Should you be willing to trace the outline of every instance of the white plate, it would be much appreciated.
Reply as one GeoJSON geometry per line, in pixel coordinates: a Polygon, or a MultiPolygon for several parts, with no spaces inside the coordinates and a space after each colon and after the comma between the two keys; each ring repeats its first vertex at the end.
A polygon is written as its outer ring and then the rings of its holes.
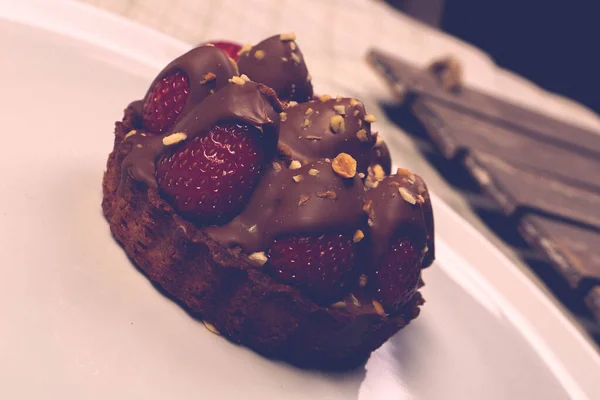
{"type": "Polygon", "coordinates": [[[162,295],[131,265],[121,248],[113,241],[100,210],[102,172],[112,144],[113,123],[129,100],[140,98],[157,69],[187,46],[137,25],[81,5],[30,0],[21,3],[0,1],[0,120],[2,128],[0,154],[0,399],[180,399],[189,398],[236,399],[527,399],[600,398],[600,359],[592,347],[539,290],[513,265],[436,197],[434,201],[438,244],[438,262],[425,272],[425,304],[421,317],[375,352],[363,370],[345,374],[330,374],[302,371],[264,359],[213,334],[162,295]]]}

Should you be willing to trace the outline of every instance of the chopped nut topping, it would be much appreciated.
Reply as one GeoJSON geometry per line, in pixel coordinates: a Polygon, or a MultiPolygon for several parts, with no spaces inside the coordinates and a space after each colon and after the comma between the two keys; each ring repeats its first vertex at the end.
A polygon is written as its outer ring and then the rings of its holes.
{"type": "Polygon", "coordinates": [[[319,97],[319,99],[322,103],[323,102],[327,101],[331,99],[331,96],[327,94],[324,94],[319,97]]]}
{"type": "Polygon", "coordinates": [[[306,195],[301,195],[298,204],[298,206],[301,206],[305,204],[310,200],[310,196],[306,195]]]}
{"type": "Polygon", "coordinates": [[[364,179],[365,178],[365,174],[361,172],[359,174],[358,172],[358,176],[360,179],[364,179]]]}
{"type": "Polygon", "coordinates": [[[329,158],[325,158],[324,161],[328,163],[331,163],[331,159],[329,158]]]}
{"type": "Polygon", "coordinates": [[[214,73],[210,72],[206,74],[205,73],[203,80],[200,81],[200,84],[204,84],[215,79],[216,79],[216,75],[214,73]]]}
{"type": "Polygon", "coordinates": [[[351,295],[352,302],[354,306],[359,307],[360,305],[360,303],[358,299],[352,294],[351,295]]]}
{"type": "Polygon", "coordinates": [[[364,237],[364,235],[363,231],[359,229],[359,230],[356,231],[353,236],[353,242],[356,243],[360,242],[364,237]]]}
{"type": "Polygon", "coordinates": [[[214,325],[205,321],[203,321],[203,323],[208,330],[212,333],[218,335],[220,335],[219,331],[218,331],[214,325]]]}
{"type": "Polygon", "coordinates": [[[322,137],[318,136],[311,135],[307,135],[306,137],[305,135],[305,139],[310,140],[322,140],[322,137]]]}
{"type": "Polygon", "coordinates": [[[280,34],[280,40],[283,41],[295,41],[296,39],[296,34],[294,33],[282,33],[284,34],[280,34]]]}
{"type": "Polygon", "coordinates": [[[294,182],[298,183],[302,181],[303,181],[304,177],[301,175],[297,175],[293,176],[293,178],[294,182]]]}
{"type": "Polygon", "coordinates": [[[242,46],[243,47],[239,50],[238,55],[239,56],[241,56],[250,52],[253,46],[252,44],[247,43],[242,46]]]}
{"type": "Polygon", "coordinates": [[[373,227],[375,225],[374,221],[370,218],[368,218],[368,225],[369,227],[373,227]]]}
{"type": "Polygon", "coordinates": [[[125,136],[124,138],[125,140],[132,136],[136,134],[138,132],[135,130],[130,130],[125,136]]]}
{"type": "Polygon", "coordinates": [[[265,253],[263,252],[254,252],[248,256],[248,258],[251,262],[253,264],[257,266],[263,266],[268,260],[265,253]]]}
{"type": "Polygon", "coordinates": [[[416,200],[414,196],[404,187],[399,187],[398,190],[400,194],[404,200],[412,205],[414,205],[416,204],[416,200]]]}
{"type": "Polygon", "coordinates": [[[410,183],[412,183],[413,185],[416,178],[414,174],[408,170],[403,168],[398,168],[397,171],[397,175],[404,176],[405,176],[409,179],[407,180],[414,181],[410,183]]]}
{"type": "Polygon", "coordinates": [[[255,224],[248,228],[248,232],[253,233],[255,233],[257,229],[257,225],[255,224]]]}
{"type": "Polygon", "coordinates": [[[361,276],[359,278],[359,283],[360,287],[365,287],[368,281],[368,279],[366,275],[365,274],[361,274],[361,276]]]}
{"type": "Polygon", "coordinates": [[[337,95],[336,98],[336,102],[341,102],[343,99],[343,97],[339,95],[337,95]]]}
{"type": "Polygon", "coordinates": [[[425,201],[425,200],[423,196],[419,194],[417,197],[417,201],[419,204],[423,204],[425,201]]]}
{"type": "Polygon", "coordinates": [[[331,307],[336,308],[344,308],[348,305],[343,301],[339,301],[337,302],[332,304],[331,307]]]}
{"type": "Polygon", "coordinates": [[[280,112],[280,118],[281,122],[285,122],[287,119],[287,113],[285,112],[280,112]]]}
{"type": "Polygon", "coordinates": [[[289,166],[289,169],[292,170],[298,169],[302,167],[302,165],[299,161],[295,160],[291,161],[291,162],[289,166]]]}
{"type": "Polygon", "coordinates": [[[353,178],[356,174],[357,162],[353,157],[346,153],[341,153],[337,156],[336,156],[332,162],[332,168],[334,172],[341,176],[345,178],[353,178]]]}
{"type": "Polygon", "coordinates": [[[368,142],[369,140],[368,136],[367,135],[367,131],[364,129],[359,129],[361,130],[357,131],[356,135],[361,142],[368,142]]]}
{"type": "Polygon", "coordinates": [[[344,133],[345,129],[345,122],[342,116],[340,115],[333,115],[330,120],[330,124],[331,130],[335,133],[344,133]]]}
{"type": "Polygon", "coordinates": [[[244,81],[248,82],[251,82],[250,78],[245,74],[243,74],[240,76],[244,81]]]}
{"type": "Polygon", "coordinates": [[[143,148],[143,145],[141,144],[136,144],[136,148],[143,148]]]}
{"type": "Polygon", "coordinates": [[[377,181],[380,181],[384,179],[385,175],[385,173],[381,165],[379,164],[375,164],[372,168],[373,173],[374,177],[377,181]]]}
{"type": "Polygon", "coordinates": [[[163,145],[168,146],[176,144],[187,139],[187,135],[186,134],[182,132],[177,132],[179,133],[174,133],[163,138],[162,141],[163,145]]]}
{"type": "Polygon", "coordinates": [[[313,114],[314,110],[311,108],[307,108],[305,112],[305,115],[308,116],[312,114],[313,114]]]}
{"type": "Polygon", "coordinates": [[[273,169],[276,171],[280,171],[282,169],[280,164],[277,162],[273,162],[272,165],[273,165],[273,169]]]}
{"type": "Polygon", "coordinates": [[[384,143],[384,141],[380,135],[376,135],[376,141],[374,146],[377,147],[379,147],[383,145],[384,143]]]}
{"type": "Polygon", "coordinates": [[[329,190],[329,191],[317,193],[317,197],[322,198],[333,200],[337,199],[337,194],[333,191],[329,190]]]}
{"type": "Polygon", "coordinates": [[[254,54],[254,57],[259,60],[260,60],[264,59],[265,55],[265,52],[262,50],[256,50],[254,54]]]}
{"type": "Polygon", "coordinates": [[[295,51],[297,47],[295,42],[293,41],[291,41],[290,44],[290,49],[293,51],[295,51]]]}
{"type": "Polygon", "coordinates": [[[288,103],[288,107],[293,107],[299,104],[295,101],[291,101],[289,102],[288,103]]]}
{"type": "Polygon", "coordinates": [[[352,98],[350,101],[350,106],[355,106],[359,104],[359,101],[356,99],[352,98]]]}
{"type": "Polygon", "coordinates": [[[385,316],[387,315],[382,305],[377,300],[373,300],[372,303],[375,310],[375,311],[378,315],[385,316]]]}
{"type": "Polygon", "coordinates": [[[355,110],[353,113],[354,116],[357,116],[361,113],[360,112],[359,110],[355,110]]]}
{"type": "Polygon", "coordinates": [[[311,125],[311,121],[307,118],[305,118],[302,124],[302,127],[305,128],[309,127],[311,125]]]}
{"type": "Polygon", "coordinates": [[[313,168],[308,171],[308,174],[312,176],[316,176],[318,175],[320,171],[316,169],[313,168]]]}
{"type": "Polygon", "coordinates": [[[343,105],[334,105],[334,107],[333,107],[336,113],[340,115],[345,115],[345,106],[343,105]]]}
{"type": "Polygon", "coordinates": [[[284,62],[288,62],[289,61],[287,57],[281,57],[281,60],[284,62]]]}
{"type": "Polygon", "coordinates": [[[371,123],[375,123],[376,121],[376,120],[375,116],[371,114],[366,114],[364,118],[364,121],[371,123]]]}
{"type": "Polygon", "coordinates": [[[365,213],[370,214],[372,202],[372,200],[366,200],[363,204],[363,208],[362,208],[365,213]]]}
{"type": "Polygon", "coordinates": [[[301,60],[299,56],[295,53],[291,53],[291,57],[293,61],[297,64],[300,64],[301,62],[301,60]]]}
{"type": "Polygon", "coordinates": [[[230,77],[229,82],[239,85],[244,85],[246,81],[242,79],[242,78],[238,76],[235,76],[231,78],[230,77]]]}

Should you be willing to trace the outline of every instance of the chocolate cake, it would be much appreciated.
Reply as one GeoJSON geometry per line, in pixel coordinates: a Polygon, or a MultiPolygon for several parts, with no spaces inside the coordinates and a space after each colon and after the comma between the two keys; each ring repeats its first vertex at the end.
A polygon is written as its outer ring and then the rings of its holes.
{"type": "Polygon", "coordinates": [[[374,119],[357,99],[314,95],[308,71],[293,34],[275,35],[254,46],[245,44],[236,55],[230,49],[237,47],[226,43],[199,46],[171,62],[154,80],[143,100],[132,102],[126,109],[122,121],[116,123],[114,148],[109,157],[103,184],[103,209],[113,234],[137,266],[155,283],[212,331],[270,358],[281,359],[301,367],[325,369],[349,369],[366,362],[371,352],[417,316],[424,299],[417,290],[422,286],[421,269],[430,265],[434,258],[433,218],[428,190],[420,177],[402,168],[390,176],[391,162],[388,149],[378,135],[370,131],[374,119]]]}

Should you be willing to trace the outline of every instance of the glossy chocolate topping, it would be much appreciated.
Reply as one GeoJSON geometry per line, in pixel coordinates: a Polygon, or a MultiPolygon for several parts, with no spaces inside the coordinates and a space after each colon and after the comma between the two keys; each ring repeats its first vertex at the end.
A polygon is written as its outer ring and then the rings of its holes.
{"type": "Polygon", "coordinates": [[[262,83],[274,89],[280,99],[287,101],[293,100],[299,102],[308,101],[313,95],[313,89],[303,55],[295,41],[286,39],[284,35],[276,35],[262,41],[247,51],[242,50],[238,62],[240,73],[245,74],[254,81],[262,83]]]}
{"type": "Polygon", "coordinates": [[[375,138],[371,134],[370,123],[365,121],[366,112],[363,104],[355,99],[347,98],[332,98],[324,101],[314,100],[287,107],[281,117],[280,139],[279,144],[289,148],[291,158],[300,161],[313,161],[323,158],[333,158],[343,152],[349,154],[357,160],[358,172],[365,173],[371,162],[371,149],[375,142],[375,138]]]}
{"type": "Polygon", "coordinates": [[[427,231],[426,240],[426,250],[423,261],[422,266],[427,267],[431,265],[435,258],[434,224],[432,204],[430,196],[426,185],[423,179],[419,175],[415,174],[415,178],[418,193],[422,195],[424,200],[423,204],[421,205],[425,222],[425,226],[427,231]]]}
{"type": "Polygon", "coordinates": [[[228,247],[240,246],[248,252],[267,250],[274,238],[287,235],[311,235],[329,232],[352,232],[366,225],[366,214],[362,211],[363,182],[357,177],[349,179],[340,177],[333,171],[331,163],[321,160],[293,170],[287,168],[278,163],[271,166],[262,178],[249,203],[241,214],[226,225],[206,228],[206,232],[217,241],[228,247]]]}
{"type": "Polygon", "coordinates": [[[131,143],[131,150],[124,159],[122,168],[123,174],[129,174],[135,179],[143,182],[152,187],[157,187],[155,176],[155,164],[159,156],[164,153],[169,146],[164,144],[163,140],[174,132],[185,134],[189,140],[199,135],[221,121],[237,121],[259,127],[262,131],[265,138],[265,146],[267,151],[276,149],[279,118],[280,104],[270,89],[252,82],[247,82],[243,84],[227,83],[223,88],[200,103],[191,108],[186,106],[190,111],[183,115],[172,130],[162,135],[154,135],[142,133],[137,133],[125,139],[126,143],[131,143]]]}
{"type": "Polygon", "coordinates": [[[183,109],[180,115],[184,115],[210,95],[228,84],[229,79],[238,75],[234,62],[221,50],[212,46],[205,45],[193,49],[172,61],[159,73],[150,86],[146,95],[148,96],[155,84],[164,77],[176,71],[182,71],[187,77],[190,91],[183,109]]]}
{"type": "Polygon", "coordinates": [[[398,174],[386,177],[378,183],[378,185],[365,193],[365,206],[369,215],[369,230],[371,241],[372,261],[374,265],[378,265],[384,255],[388,252],[391,245],[399,233],[409,234],[418,246],[426,247],[427,229],[423,212],[425,200],[417,182],[416,176],[405,170],[398,174]]]}

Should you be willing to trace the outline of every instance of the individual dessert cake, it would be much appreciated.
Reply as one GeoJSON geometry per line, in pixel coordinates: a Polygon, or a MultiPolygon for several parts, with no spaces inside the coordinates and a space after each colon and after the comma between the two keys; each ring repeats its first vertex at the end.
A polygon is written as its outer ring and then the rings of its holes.
{"type": "Polygon", "coordinates": [[[418,290],[422,284],[420,271],[434,260],[433,218],[428,190],[420,177],[402,168],[390,176],[391,158],[384,141],[370,129],[375,119],[358,99],[314,95],[310,76],[294,34],[280,34],[252,46],[221,43],[199,46],[171,62],[153,81],[143,100],[129,104],[121,121],[116,123],[114,148],[109,157],[103,184],[102,206],[114,236],[137,266],[156,284],[214,332],[270,358],[281,359],[302,367],[325,369],[348,369],[364,363],[372,352],[418,315],[423,299],[418,290]]]}

